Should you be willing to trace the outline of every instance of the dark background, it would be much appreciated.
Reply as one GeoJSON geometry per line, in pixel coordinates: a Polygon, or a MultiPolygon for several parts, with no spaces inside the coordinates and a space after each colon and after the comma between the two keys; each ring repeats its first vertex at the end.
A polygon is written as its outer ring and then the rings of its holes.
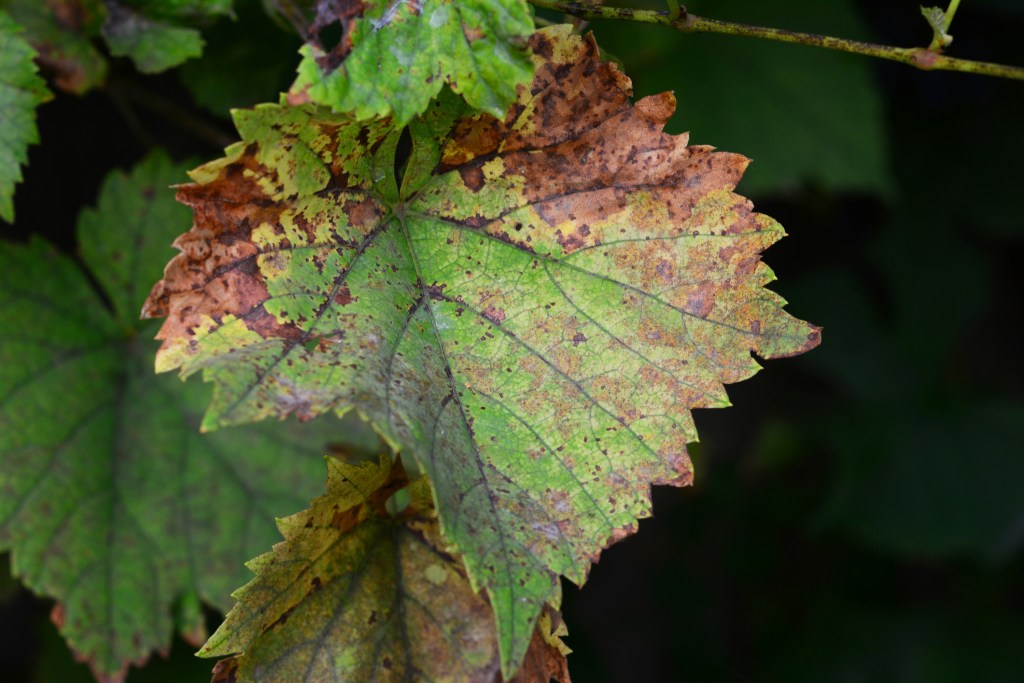
{"type": "MultiPolygon", "coordinates": [[[[692,131],[691,141],[743,153],[755,160],[739,189],[791,233],[765,256],[794,315],[824,326],[822,347],[800,358],[771,362],[759,376],[730,388],[732,409],[696,412],[702,443],[692,448],[698,477],[692,489],[655,489],[655,518],[641,523],[639,534],[607,550],[582,592],[567,584],[564,606],[573,679],[578,682],[1024,682],[1024,372],[1021,304],[1024,83],[953,73],[929,73],[861,57],[735,37],[678,34],[664,28],[598,21],[590,25],[602,47],[624,64],[639,96],[673,88],[681,104],[669,132],[692,131]]],[[[223,110],[273,98],[289,83],[298,41],[265,19],[254,3],[240,2],[240,21],[212,26],[205,58],[171,74],[146,78],[115,62],[109,87],[81,98],[62,94],[39,110],[41,136],[16,197],[17,225],[8,234],[42,233],[71,250],[77,211],[93,203],[106,171],[130,166],[159,144],[176,157],[214,158],[232,135],[223,110]],[[222,79],[204,78],[215,66],[222,79]]],[[[687,5],[694,14],[902,45],[927,45],[931,33],[913,1],[697,0],[687,5]]],[[[0,577],[0,670],[5,680],[88,682],[47,619],[49,603],[25,593],[7,575],[0,577]]],[[[964,0],[952,28],[954,56],[1024,65],[1024,1],[964,0]]],[[[210,667],[177,641],[171,658],[130,674],[130,682],[205,680],[210,667]]]]}

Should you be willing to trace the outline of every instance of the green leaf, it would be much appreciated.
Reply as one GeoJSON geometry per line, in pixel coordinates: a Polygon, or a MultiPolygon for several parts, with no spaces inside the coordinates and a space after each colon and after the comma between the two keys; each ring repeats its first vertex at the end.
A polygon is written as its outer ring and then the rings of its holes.
{"type": "Polygon", "coordinates": [[[6,9],[25,30],[26,37],[39,54],[38,58],[56,87],[68,92],[80,95],[102,84],[107,75],[107,61],[91,41],[92,36],[98,35],[105,13],[103,5],[97,0],[80,0],[72,3],[48,2],[37,0],[0,0],[0,8],[6,9]],[[63,7],[70,4],[67,10],[57,13],[53,7],[63,7]]]}
{"type": "Polygon", "coordinates": [[[207,2],[200,0],[176,0],[169,2],[146,0],[137,0],[129,3],[109,3],[107,7],[107,19],[103,27],[103,33],[113,56],[129,56],[142,73],[157,73],[173,67],[202,54],[204,42],[198,29],[181,24],[231,13],[231,0],[214,0],[207,2]]]}
{"type": "MultiPolygon", "coordinates": [[[[636,26],[624,32],[617,22],[594,22],[593,29],[602,45],[630,65],[637,93],[648,94],[672,88],[681,93],[684,106],[666,127],[672,131],[692,131],[694,141],[728,149],[740,149],[755,162],[745,176],[741,190],[752,195],[789,191],[804,184],[891,194],[895,182],[890,168],[889,137],[881,92],[875,81],[872,62],[864,57],[741,37],[704,34],[682,35],[656,26],[636,26]]],[[[762,0],[716,0],[706,12],[717,19],[868,40],[872,39],[852,0],[790,0],[780,3],[767,3],[762,0]]]]}
{"type": "Polygon", "coordinates": [[[0,219],[10,222],[14,220],[13,194],[15,185],[22,180],[21,166],[27,162],[27,146],[40,142],[35,119],[35,110],[38,105],[50,99],[51,95],[38,75],[34,62],[35,52],[21,35],[22,29],[4,12],[0,11],[0,219]]]}
{"type": "Polygon", "coordinates": [[[87,661],[100,681],[123,680],[128,664],[142,662],[155,650],[166,650],[175,627],[192,640],[201,641],[204,631],[200,600],[226,610],[230,590],[244,580],[243,560],[273,542],[272,516],[298,508],[320,479],[319,459],[330,435],[345,436],[338,424],[293,425],[285,430],[270,424],[203,437],[196,432],[208,392],[151,374],[152,325],[136,321],[143,292],[138,286],[159,274],[163,245],[189,219],[187,210],[176,204],[166,186],[182,177],[181,167],[155,155],[126,176],[117,172],[105,182],[97,211],[84,214],[79,227],[84,259],[115,310],[107,309],[77,264],[37,239],[25,247],[0,242],[0,313],[5,321],[0,348],[0,548],[11,549],[14,572],[31,590],[56,598],[55,619],[77,655],[87,661]]]}
{"type": "Polygon", "coordinates": [[[392,171],[399,132],[389,120],[362,125],[322,108],[266,105],[235,115],[243,141],[228,150],[228,157],[199,168],[178,196],[195,210],[195,228],[174,243],[181,250],[149,297],[144,314],[167,317],[157,369],[204,373],[217,387],[203,426],[211,428],[295,413],[301,417],[357,409],[425,470],[433,484],[444,534],[464,556],[474,587],[486,587],[496,614],[505,676],[520,662],[542,606],[560,602],[559,574],[580,584],[603,547],[635,530],[636,519],[650,515],[650,484],[688,484],[692,474],[685,444],[697,440],[690,409],[729,405],[722,384],[750,377],[759,367],[749,352],[768,358],[800,353],[818,344],[818,329],[785,314],[780,297],[762,287],[775,277],[758,255],[783,235],[782,228],[732,191],[748,160],[660,133],[675,104],[670,93],[629,104],[629,80],[613,65],[598,62],[596,45],[559,27],[537,33],[531,41],[537,72],[503,120],[474,113],[450,93],[410,126],[413,148],[400,189],[392,171]]]}
{"type": "MultiPolygon", "coordinates": [[[[354,114],[359,120],[392,114],[400,126],[424,111],[446,83],[473,107],[501,117],[515,96],[515,87],[529,80],[532,66],[524,44],[534,29],[530,9],[525,0],[425,0],[415,3],[368,0],[364,15],[352,21],[352,27],[334,52],[314,42],[303,47],[299,74],[292,91],[311,101],[354,114]]],[[[327,26],[332,18],[320,16],[314,26],[327,26]]]]}
{"type": "MultiPolygon", "coordinates": [[[[285,540],[248,564],[257,577],[234,595],[239,602],[199,654],[209,657],[245,653],[217,664],[215,680],[312,682],[317,681],[493,681],[498,677],[499,661],[492,613],[484,595],[473,591],[461,562],[447,553],[433,512],[430,487],[422,476],[410,484],[402,468],[383,455],[379,463],[352,465],[328,458],[328,493],[312,502],[310,509],[277,522],[285,540]],[[398,515],[387,511],[387,499],[397,493],[406,493],[410,504],[398,515]]],[[[534,646],[544,648],[543,640],[537,637],[534,646]]]]}

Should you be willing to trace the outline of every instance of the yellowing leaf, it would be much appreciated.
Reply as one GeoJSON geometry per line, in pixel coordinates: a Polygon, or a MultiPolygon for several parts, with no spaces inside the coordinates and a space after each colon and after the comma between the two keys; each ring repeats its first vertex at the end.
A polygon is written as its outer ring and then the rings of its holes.
{"type": "MultiPolygon", "coordinates": [[[[402,467],[385,456],[378,463],[349,464],[329,458],[328,493],[312,502],[310,509],[279,521],[284,541],[248,564],[257,577],[235,594],[239,602],[199,655],[208,656],[244,653],[217,664],[214,681],[287,681],[291,683],[384,681],[472,683],[490,683],[499,678],[499,658],[492,614],[484,595],[473,591],[460,562],[446,552],[432,508],[430,488],[422,477],[410,483],[402,467]],[[388,502],[403,492],[410,500],[400,511],[388,502]]],[[[568,683],[564,655],[537,630],[528,663],[534,673],[518,680],[546,683],[553,676],[568,683]]]]}
{"type": "Polygon", "coordinates": [[[819,343],[818,329],[784,313],[781,298],[763,287],[774,278],[759,253],[783,236],[782,228],[732,191],[748,160],[660,132],[675,105],[669,93],[629,103],[630,82],[614,65],[599,62],[596,44],[557,27],[534,35],[535,76],[502,119],[472,112],[450,93],[409,126],[414,146],[399,183],[392,170],[400,131],[388,120],[363,125],[322,108],[265,105],[235,116],[243,142],[229,149],[228,157],[199,168],[178,196],[195,211],[195,227],[175,242],[180,250],[147,301],[146,315],[166,316],[157,368],[202,373],[217,385],[206,429],[294,413],[303,418],[357,408],[430,476],[444,535],[464,557],[473,586],[486,588],[497,619],[504,674],[510,675],[524,655],[543,605],[560,602],[559,574],[581,584],[600,550],[635,529],[637,519],[649,515],[651,484],[689,484],[692,475],[685,444],[697,440],[690,409],[729,405],[723,385],[750,377],[760,367],[750,356],[777,357],[800,353],[819,343]]]}

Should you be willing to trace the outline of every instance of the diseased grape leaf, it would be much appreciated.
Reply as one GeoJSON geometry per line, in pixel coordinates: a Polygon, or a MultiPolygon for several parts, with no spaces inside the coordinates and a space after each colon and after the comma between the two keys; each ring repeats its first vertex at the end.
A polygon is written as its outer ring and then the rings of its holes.
{"type": "Polygon", "coordinates": [[[818,329],[785,314],[780,297],[762,287],[774,278],[759,253],[784,235],[780,226],[732,191],[748,160],[660,132],[675,103],[668,93],[629,104],[630,82],[615,66],[597,61],[597,45],[558,27],[538,32],[531,41],[537,72],[503,120],[472,112],[452,94],[443,97],[410,126],[413,148],[399,187],[392,171],[399,131],[389,120],[360,124],[322,108],[266,105],[235,114],[242,139],[225,158],[199,168],[178,196],[195,210],[195,227],[174,243],[181,250],[149,297],[144,314],[165,317],[157,369],[202,372],[217,387],[203,426],[208,429],[294,413],[303,418],[356,408],[430,475],[445,536],[464,556],[473,586],[486,588],[497,619],[503,671],[508,676],[521,661],[544,603],[559,604],[561,574],[580,584],[602,549],[635,529],[636,519],[650,515],[650,484],[688,484],[692,476],[685,444],[697,440],[690,409],[729,405],[722,383],[741,381],[759,369],[749,352],[768,358],[800,353],[819,343],[818,329]]]}
{"type": "Polygon", "coordinates": [[[199,30],[187,24],[231,13],[232,0],[115,0],[106,3],[107,17],[103,27],[103,34],[113,55],[130,57],[140,72],[156,74],[202,54],[204,43],[199,30]]]}
{"type": "Polygon", "coordinates": [[[57,599],[54,617],[71,646],[101,681],[122,681],[128,667],[169,646],[174,627],[195,642],[205,636],[200,600],[227,610],[230,591],[245,579],[244,560],[274,541],[273,516],[298,509],[322,480],[320,458],[329,439],[345,437],[340,423],[312,423],[302,430],[269,424],[204,437],[196,432],[209,392],[151,375],[153,325],[139,323],[136,314],[148,281],[158,273],[169,239],[188,218],[188,210],[175,203],[166,186],[182,177],[183,169],[156,155],[125,176],[117,172],[104,183],[98,209],[84,211],[79,226],[83,258],[114,308],[106,308],[77,264],[37,239],[25,247],[0,242],[0,313],[6,321],[0,334],[0,549],[11,549],[14,573],[32,590],[57,599]]]}
{"type": "Polygon", "coordinates": [[[33,62],[35,52],[22,36],[22,28],[4,12],[0,10],[0,219],[10,222],[14,220],[13,196],[15,185],[22,180],[21,166],[27,162],[27,146],[40,142],[35,119],[35,110],[37,106],[51,97],[33,62]]]}
{"type": "Polygon", "coordinates": [[[531,62],[524,45],[534,28],[530,8],[525,0],[422,0],[418,2],[394,2],[390,0],[339,0],[335,2],[318,2],[309,42],[301,50],[303,57],[293,89],[293,98],[328,105],[336,111],[352,112],[359,119],[390,115],[402,126],[424,111],[446,83],[472,106],[500,117],[515,98],[515,87],[530,80],[531,62]],[[316,34],[337,19],[346,27],[338,46],[322,45],[316,34]]]}
{"type": "Polygon", "coordinates": [[[103,83],[107,72],[107,61],[91,41],[91,37],[98,36],[106,13],[100,0],[0,0],[0,9],[5,9],[25,30],[26,37],[39,54],[38,60],[56,87],[75,94],[82,94],[103,83]]]}
{"type": "MultiPolygon", "coordinates": [[[[499,657],[491,610],[483,593],[473,591],[460,560],[446,552],[433,509],[429,485],[423,476],[410,483],[402,466],[384,455],[380,461],[351,465],[328,457],[328,493],[314,500],[309,509],[277,522],[285,540],[248,564],[257,577],[235,594],[238,604],[200,652],[200,656],[240,655],[218,663],[213,681],[286,681],[298,683],[349,681],[421,681],[461,683],[499,681],[499,657]],[[405,505],[394,503],[402,495],[405,505]]],[[[537,630],[529,660],[540,665],[518,680],[548,682],[552,676],[568,683],[564,655],[537,630]]],[[[556,635],[547,638],[560,644],[556,635]]]]}

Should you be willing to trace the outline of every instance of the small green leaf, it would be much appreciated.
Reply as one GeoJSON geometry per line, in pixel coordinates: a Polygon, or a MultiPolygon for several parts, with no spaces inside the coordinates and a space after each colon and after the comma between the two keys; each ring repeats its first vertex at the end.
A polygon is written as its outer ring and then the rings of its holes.
{"type": "Polygon", "coordinates": [[[932,49],[941,48],[950,45],[953,41],[953,36],[947,33],[946,18],[946,13],[942,8],[920,6],[921,15],[925,18],[933,32],[933,40],[931,45],[932,49]]]}
{"type": "Polygon", "coordinates": [[[0,549],[11,549],[14,572],[31,590],[56,599],[55,619],[72,647],[102,681],[122,680],[129,665],[167,648],[175,627],[194,642],[204,637],[199,600],[226,610],[229,591],[244,579],[243,560],[273,542],[272,516],[298,508],[320,479],[319,457],[333,436],[345,437],[339,424],[266,425],[202,437],[196,430],[208,392],[152,375],[152,325],[135,320],[144,291],[138,285],[158,275],[169,237],[189,221],[188,211],[174,202],[168,185],[181,177],[182,167],[153,156],[128,175],[116,173],[104,183],[98,210],[85,213],[79,226],[84,258],[115,310],[111,314],[77,265],[38,239],[24,247],[0,242],[0,315],[6,321],[0,334],[0,549]]]}
{"type": "Polygon", "coordinates": [[[146,305],[145,314],[166,317],[157,369],[202,372],[217,388],[204,424],[208,429],[294,413],[302,417],[358,409],[431,478],[444,534],[464,556],[474,587],[486,588],[497,617],[503,672],[508,677],[522,659],[541,608],[560,601],[560,574],[580,584],[603,548],[635,530],[637,519],[650,515],[650,484],[689,484],[692,471],[685,444],[697,440],[690,409],[729,405],[723,384],[746,379],[759,369],[750,352],[767,358],[798,354],[818,344],[818,330],[782,311],[783,300],[763,287],[774,278],[759,253],[782,237],[782,227],[732,192],[748,161],[660,132],[676,103],[668,93],[629,103],[629,81],[615,66],[598,61],[597,46],[561,26],[534,34],[535,75],[503,119],[476,113],[449,92],[409,126],[413,148],[398,188],[393,168],[400,130],[389,119],[362,124],[322,108],[265,105],[235,116],[243,141],[228,150],[228,157],[199,168],[178,196],[195,209],[195,228],[175,241],[182,253],[170,263],[146,305]]]}
{"type": "Polygon", "coordinates": [[[33,61],[36,53],[21,35],[22,29],[4,12],[0,10],[0,219],[9,222],[14,220],[13,194],[15,185],[22,180],[21,168],[27,161],[27,146],[40,142],[35,119],[36,106],[52,98],[43,81],[37,74],[37,69],[33,61]]]}
{"type": "MultiPolygon", "coordinates": [[[[292,92],[338,111],[352,112],[358,119],[392,115],[400,126],[424,111],[446,83],[473,107],[501,117],[514,98],[516,86],[530,79],[531,64],[525,45],[534,25],[526,0],[425,0],[416,3],[369,0],[364,14],[353,22],[353,27],[336,50],[310,43],[302,48],[303,59],[292,92]],[[345,50],[351,40],[351,52],[345,50]]],[[[319,17],[320,24],[327,25],[330,18],[319,17]]]]}

